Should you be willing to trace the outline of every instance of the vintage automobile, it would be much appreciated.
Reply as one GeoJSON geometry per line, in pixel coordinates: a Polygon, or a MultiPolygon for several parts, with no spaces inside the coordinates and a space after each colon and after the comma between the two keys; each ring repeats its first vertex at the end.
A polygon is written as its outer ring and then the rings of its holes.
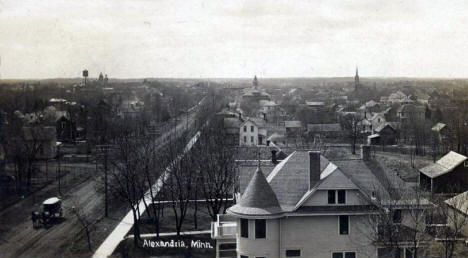
{"type": "Polygon", "coordinates": [[[43,202],[41,212],[32,212],[32,216],[33,226],[35,228],[39,227],[41,224],[45,226],[48,226],[58,218],[62,218],[63,217],[62,200],[56,197],[53,197],[48,199],[43,202]]]}

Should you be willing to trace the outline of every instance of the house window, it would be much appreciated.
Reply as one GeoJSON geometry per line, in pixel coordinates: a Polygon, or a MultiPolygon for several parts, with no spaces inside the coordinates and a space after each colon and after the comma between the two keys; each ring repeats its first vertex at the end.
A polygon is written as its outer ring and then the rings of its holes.
{"type": "Polygon", "coordinates": [[[251,143],[254,143],[254,137],[252,135],[250,139],[251,143]]]}
{"type": "Polygon", "coordinates": [[[251,132],[254,132],[254,126],[251,126],[251,132]]]}
{"type": "Polygon", "coordinates": [[[354,252],[333,252],[332,254],[332,258],[356,258],[356,253],[354,252]]]}
{"type": "Polygon", "coordinates": [[[338,204],[345,204],[346,202],[346,191],[344,190],[339,190],[337,191],[338,193],[338,204]]]}
{"type": "Polygon", "coordinates": [[[244,126],[243,128],[244,132],[247,132],[247,126],[244,126]]]}
{"type": "Polygon", "coordinates": [[[256,219],[255,222],[255,238],[258,239],[266,238],[266,220],[264,219],[256,219]]]}
{"type": "Polygon", "coordinates": [[[250,258],[248,256],[244,255],[240,255],[240,258],[250,258]]]}
{"type": "Polygon", "coordinates": [[[291,250],[286,250],[286,257],[300,257],[301,255],[301,250],[295,249],[289,249],[291,250]]]}
{"type": "Polygon", "coordinates": [[[248,142],[247,141],[247,140],[246,136],[243,137],[244,143],[248,142]]]}
{"type": "Polygon", "coordinates": [[[342,235],[348,235],[349,233],[349,216],[345,215],[341,215],[340,217],[339,215],[339,234],[342,235]]]}
{"type": "Polygon", "coordinates": [[[402,215],[401,210],[397,209],[398,210],[394,210],[393,213],[393,223],[401,223],[402,221],[402,215]]]}
{"type": "Polygon", "coordinates": [[[328,204],[345,204],[346,202],[346,191],[344,190],[328,190],[328,204]]]}
{"type": "Polygon", "coordinates": [[[249,233],[248,230],[249,232],[248,224],[248,220],[246,219],[240,219],[241,228],[240,229],[241,237],[246,238],[248,238],[249,233]]]}
{"type": "Polygon", "coordinates": [[[336,197],[335,190],[328,190],[328,204],[335,204],[336,202],[335,203],[336,199],[335,201],[336,197]]]}

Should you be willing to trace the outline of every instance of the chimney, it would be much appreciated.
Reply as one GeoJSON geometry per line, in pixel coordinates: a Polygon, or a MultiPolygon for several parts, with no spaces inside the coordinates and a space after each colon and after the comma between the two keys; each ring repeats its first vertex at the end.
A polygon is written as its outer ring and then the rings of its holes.
{"type": "Polygon", "coordinates": [[[320,151],[309,151],[310,166],[309,171],[309,191],[320,179],[320,171],[321,173],[320,164],[320,151]]]}
{"type": "Polygon", "coordinates": [[[362,160],[366,161],[370,160],[371,156],[370,158],[370,151],[371,146],[369,145],[361,145],[361,156],[362,160]]]}
{"type": "Polygon", "coordinates": [[[239,119],[242,119],[242,115],[239,111],[238,115],[239,119]]]}
{"type": "Polygon", "coordinates": [[[273,150],[271,151],[272,155],[272,162],[273,164],[277,164],[278,163],[277,160],[277,154],[276,156],[277,150],[273,150]]]}

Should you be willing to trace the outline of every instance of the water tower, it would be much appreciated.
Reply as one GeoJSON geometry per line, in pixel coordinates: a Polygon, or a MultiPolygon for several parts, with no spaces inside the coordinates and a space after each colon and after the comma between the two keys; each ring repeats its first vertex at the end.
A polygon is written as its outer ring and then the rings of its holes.
{"type": "Polygon", "coordinates": [[[87,84],[88,71],[86,68],[85,70],[83,70],[82,74],[85,87],[87,84]]]}

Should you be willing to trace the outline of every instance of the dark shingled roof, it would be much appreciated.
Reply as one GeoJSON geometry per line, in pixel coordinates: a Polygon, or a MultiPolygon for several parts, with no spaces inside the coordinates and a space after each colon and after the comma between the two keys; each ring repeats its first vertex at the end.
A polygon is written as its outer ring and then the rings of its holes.
{"type": "Polygon", "coordinates": [[[281,215],[283,212],[280,206],[275,194],[270,186],[267,181],[260,168],[258,168],[255,173],[240,200],[239,203],[233,206],[228,210],[231,214],[235,215],[244,216],[242,215],[251,216],[258,216],[281,215]]]}
{"type": "MultiPolygon", "coordinates": [[[[308,151],[299,150],[290,155],[290,156],[283,166],[278,165],[268,177],[269,182],[279,201],[283,210],[292,210],[299,201],[309,189],[309,179],[310,159],[308,151]]],[[[327,167],[330,162],[324,157],[320,155],[320,173],[327,167]]]]}
{"type": "MultiPolygon", "coordinates": [[[[256,160],[245,160],[243,161],[236,161],[236,162],[238,166],[238,174],[239,190],[241,194],[245,191],[251,179],[255,173],[258,167],[258,161],[256,160]]],[[[261,163],[261,169],[263,174],[264,174],[267,178],[276,165],[269,160],[262,160],[261,163]]]]}

